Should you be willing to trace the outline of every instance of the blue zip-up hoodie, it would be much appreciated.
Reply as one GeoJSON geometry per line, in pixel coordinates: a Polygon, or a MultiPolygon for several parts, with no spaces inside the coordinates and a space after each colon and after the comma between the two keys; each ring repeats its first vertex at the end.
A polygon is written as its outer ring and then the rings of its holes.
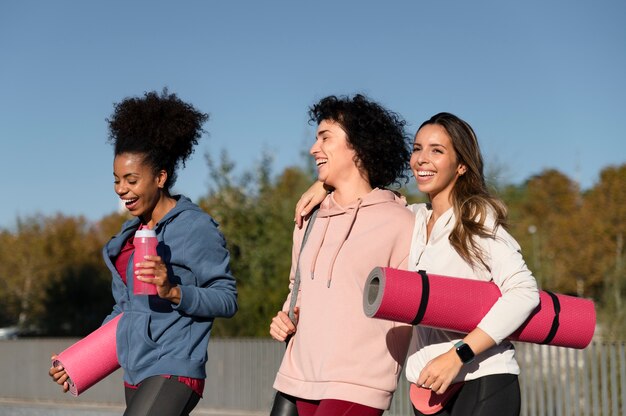
{"type": "Polygon", "coordinates": [[[112,291],[115,301],[112,313],[105,319],[105,323],[120,313],[124,313],[118,324],[116,337],[118,361],[124,370],[124,381],[134,385],[151,376],[166,374],[202,379],[206,377],[207,348],[214,317],[232,317],[237,310],[237,292],[234,278],[230,272],[229,263],[230,257],[225,244],[225,240],[213,218],[183,195],[175,197],[178,204],[154,226],[158,241],[157,252],[167,265],[169,280],[181,288],[181,299],[178,305],[157,296],[133,295],[133,267],[135,260],[131,257],[127,269],[127,284],[123,282],[114,265],[114,261],[127,240],[138,229],[140,221],[136,218],[124,223],[120,232],[103,247],[103,257],[113,276],[112,291]]]}

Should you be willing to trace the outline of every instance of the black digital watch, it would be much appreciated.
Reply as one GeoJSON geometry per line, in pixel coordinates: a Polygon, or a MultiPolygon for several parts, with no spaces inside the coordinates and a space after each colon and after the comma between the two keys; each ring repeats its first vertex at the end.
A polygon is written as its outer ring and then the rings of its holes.
{"type": "Polygon", "coordinates": [[[470,346],[461,340],[455,344],[456,352],[463,364],[471,363],[474,359],[475,355],[470,346]]]}

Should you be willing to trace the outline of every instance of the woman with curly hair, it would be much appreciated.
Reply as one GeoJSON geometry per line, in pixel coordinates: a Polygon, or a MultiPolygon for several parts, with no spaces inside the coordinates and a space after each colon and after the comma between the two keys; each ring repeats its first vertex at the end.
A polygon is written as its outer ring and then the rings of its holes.
{"type": "MultiPolygon", "coordinates": [[[[450,113],[438,113],[423,123],[415,135],[411,165],[419,190],[428,195],[430,203],[410,206],[415,215],[415,226],[409,261],[410,270],[424,270],[430,273],[492,282],[498,286],[502,295],[473,330],[466,334],[415,325],[405,374],[411,385],[411,395],[415,415],[436,414],[442,416],[460,416],[519,415],[521,404],[518,376],[520,369],[516,360],[514,347],[506,338],[519,328],[540,302],[536,281],[524,262],[519,245],[506,230],[506,206],[487,189],[483,169],[483,160],[475,133],[467,122],[450,113]],[[428,405],[435,401],[443,401],[439,410],[428,405]]],[[[318,184],[299,201],[297,212],[307,213],[324,192],[318,184]]]]}
{"type": "MultiPolygon", "coordinates": [[[[362,297],[367,274],[376,266],[406,268],[414,217],[395,194],[384,188],[407,178],[410,154],[409,141],[404,129],[405,122],[397,115],[361,95],[351,97],[327,96],[309,109],[310,120],[318,123],[315,143],[310,150],[317,166],[319,181],[332,190],[322,202],[305,244],[301,251],[304,230],[295,227],[290,280],[292,288],[297,269],[302,270],[302,278],[297,292],[288,297],[281,311],[271,320],[270,333],[274,339],[289,342],[274,384],[280,398],[295,402],[299,416],[319,415],[381,415],[389,407],[408,348],[410,337],[410,326],[387,321],[370,320],[362,313],[362,297]],[[288,315],[292,296],[296,296],[294,322],[288,315]]],[[[271,415],[283,414],[275,406],[271,415]]]]}
{"type": "MultiPolygon", "coordinates": [[[[105,319],[104,324],[123,312],[117,327],[117,349],[118,361],[123,369],[127,409],[124,414],[128,416],[151,415],[187,415],[197,404],[203,393],[209,336],[215,317],[232,317],[237,309],[237,295],[235,281],[229,269],[229,256],[224,239],[213,219],[185,196],[171,194],[171,188],[175,181],[177,168],[188,159],[203,132],[202,125],[209,117],[165,90],[161,94],[150,92],[141,97],[128,98],[117,104],[109,121],[110,139],[114,146],[114,190],[133,218],[122,225],[121,231],[107,243],[103,250],[104,261],[112,273],[112,291],[115,301],[112,313],[105,319]],[[134,257],[133,237],[137,229],[154,229],[158,238],[157,256],[134,257]],[[156,285],[157,295],[134,295],[133,290],[133,275],[140,281],[156,285]]],[[[68,392],[67,374],[61,366],[50,368],[50,376],[68,392]]]]}

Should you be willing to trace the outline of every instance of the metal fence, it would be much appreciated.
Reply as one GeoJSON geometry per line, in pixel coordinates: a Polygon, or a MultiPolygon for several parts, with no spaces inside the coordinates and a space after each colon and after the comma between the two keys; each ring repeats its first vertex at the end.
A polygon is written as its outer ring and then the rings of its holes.
{"type": "Polygon", "coordinates": [[[518,360],[522,368],[521,385],[523,402],[522,415],[527,416],[541,415],[552,416],[610,416],[626,415],[626,347],[623,341],[609,343],[593,342],[586,350],[579,350],[531,344],[517,344],[518,360]]]}
{"type": "MultiPolygon", "coordinates": [[[[577,350],[522,343],[516,343],[517,355],[522,371],[520,378],[522,398],[522,416],[616,416],[626,414],[626,347],[624,343],[593,342],[586,350],[577,350]]],[[[271,386],[284,351],[283,345],[268,339],[234,339],[230,340],[212,340],[209,349],[208,376],[203,400],[199,404],[200,409],[240,410],[260,415],[268,414],[274,393],[271,386]]],[[[116,372],[77,398],[61,394],[57,386],[47,376],[51,353],[60,351],[77,340],[71,339],[20,339],[0,342],[0,367],[3,375],[0,379],[0,398],[37,402],[48,402],[52,407],[59,402],[118,404],[123,403],[123,389],[121,383],[121,371],[116,372]]],[[[403,376],[388,416],[409,416],[413,414],[409,402],[407,384],[403,376]]]]}

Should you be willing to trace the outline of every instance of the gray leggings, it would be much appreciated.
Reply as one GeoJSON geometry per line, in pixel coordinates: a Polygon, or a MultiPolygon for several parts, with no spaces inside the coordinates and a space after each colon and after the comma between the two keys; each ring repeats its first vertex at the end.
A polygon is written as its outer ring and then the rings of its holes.
{"type": "Polygon", "coordinates": [[[198,403],[201,398],[190,387],[178,381],[175,377],[167,378],[159,376],[154,376],[143,380],[137,389],[125,387],[125,397],[127,406],[124,416],[160,416],[164,415],[173,416],[188,416],[198,403]]]}
{"type": "MultiPolygon", "coordinates": [[[[436,416],[516,416],[520,415],[521,405],[520,390],[518,376],[511,374],[496,374],[482,377],[478,379],[466,382],[456,395],[445,406],[436,416]]],[[[422,416],[424,415],[413,407],[415,416],[422,416]]]]}

